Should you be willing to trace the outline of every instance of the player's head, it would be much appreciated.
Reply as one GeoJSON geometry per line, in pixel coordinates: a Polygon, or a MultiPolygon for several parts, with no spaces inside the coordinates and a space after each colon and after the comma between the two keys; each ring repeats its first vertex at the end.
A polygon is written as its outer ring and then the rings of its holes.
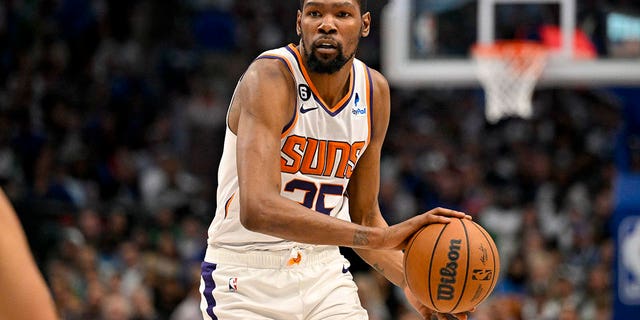
{"type": "Polygon", "coordinates": [[[366,0],[300,0],[300,9],[298,13],[296,28],[298,34],[301,38],[302,51],[308,68],[313,72],[330,74],[339,70],[355,56],[360,38],[368,35],[371,21],[370,12],[366,12],[366,0]]]}
{"type": "MultiPolygon", "coordinates": [[[[357,2],[359,6],[362,13],[367,12],[367,0],[358,0],[354,1],[357,2]]],[[[304,5],[304,3],[308,0],[299,0],[300,7],[298,8],[301,10],[303,9],[304,5]]]]}

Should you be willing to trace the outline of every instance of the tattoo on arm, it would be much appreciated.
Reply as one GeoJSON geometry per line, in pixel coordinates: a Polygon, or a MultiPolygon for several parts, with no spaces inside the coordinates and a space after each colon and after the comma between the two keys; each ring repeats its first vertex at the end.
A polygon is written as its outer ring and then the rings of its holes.
{"type": "Polygon", "coordinates": [[[373,268],[379,272],[379,273],[384,274],[384,271],[385,269],[377,263],[374,263],[373,266],[373,268]]]}
{"type": "Polygon", "coordinates": [[[369,244],[368,233],[367,231],[361,230],[356,230],[354,236],[353,241],[354,245],[365,245],[369,244]]]}

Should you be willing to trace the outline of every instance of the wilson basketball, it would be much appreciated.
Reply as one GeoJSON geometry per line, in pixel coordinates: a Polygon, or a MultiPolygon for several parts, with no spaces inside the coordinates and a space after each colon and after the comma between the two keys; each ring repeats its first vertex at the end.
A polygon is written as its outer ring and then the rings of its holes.
{"type": "Polygon", "coordinates": [[[419,230],[410,240],[405,250],[404,261],[404,268],[405,280],[412,293],[427,307],[441,313],[457,313],[469,311],[486,299],[494,289],[499,276],[500,264],[498,252],[494,241],[484,228],[471,220],[452,218],[449,224],[434,224],[428,225],[419,230]]]}

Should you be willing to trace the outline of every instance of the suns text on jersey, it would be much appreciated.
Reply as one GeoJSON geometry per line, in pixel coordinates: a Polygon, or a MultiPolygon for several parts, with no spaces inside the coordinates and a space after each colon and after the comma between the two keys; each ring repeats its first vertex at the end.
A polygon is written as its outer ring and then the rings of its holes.
{"type": "Polygon", "coordinates": [[[365,141],[359,141],[352,144],[342,141],[320,140],[312,138],[293,135],[288,136],[281,150],[281,171],[287,173],[293,174],[299,172],[310,175],[344,178],[350,178],[359,157],[365,145],[365,141]]]}

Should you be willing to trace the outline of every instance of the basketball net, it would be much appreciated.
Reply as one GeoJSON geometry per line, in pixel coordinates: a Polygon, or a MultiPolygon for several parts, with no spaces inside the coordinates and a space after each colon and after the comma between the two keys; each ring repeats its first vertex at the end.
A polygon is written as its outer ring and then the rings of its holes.
{"type": "Polygon", "coordinates": [[[515,116],[529,119],[532,115],[532,97],[535,86],[546,64],[548,51],[545,46],[534,42],[515,40],[499,41],[492,44],[476,44],[471,51],[476,63],[476,72],[485,91],[485,115],[488,122],[495,123],[504,117],[515,116]]]}

